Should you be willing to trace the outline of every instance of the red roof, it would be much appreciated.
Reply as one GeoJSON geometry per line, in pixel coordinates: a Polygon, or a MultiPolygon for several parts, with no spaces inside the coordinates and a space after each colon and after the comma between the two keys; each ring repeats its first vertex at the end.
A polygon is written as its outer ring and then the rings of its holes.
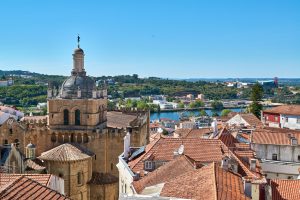
{"type": "Polygon", "coordinates": [[[147,176],[146,176],[141,179],[132,183],[136,191],[139,193],[146,187],[151,186],[168,181],[169,180],[182,174],[195,169],[193,164],[190,159],[185,156],[179,156],[177,158],[158,168],[154,171],[147,174],[147,176]]]}
{"type": "Polygon", "coordinates": [[[265,113],[272,113],[279,114],[294,115],[299,116],[300,114],[300,105],[281,105],[283,106],[279,106],[264,110],[265,113]]]}
{"type": "Polygon", "coordinates": [[[205,166],[199,169],[190,171],[179,176],[165,183],[160,194],[161,196],[191,199],[220,200],[226,199],[243,200],[247,200],[251,198],[246,197],[244,193],[243,184],[240,176],[224,170],[215,163],[212,163],[207,166],[205,166]]]}
{"type": "Polygon", "coordinates": [[[285,180],[273,179],[275,180],[271,180],[270,183],[272,191],[272,200],[299,200],[300,198],[300,180],[285,180]]]}
{"type": "Polygon", "coordinates": [[[43,199],[48,200],[52,199],[61,200],[69,199],[69,198],[43,185],[36,181],[25,176],[22,176],[7,184],[3,187],[1,189],[0,195],[0,199],[7,200],[18,199],[18,200],[39,199],[43,199]]]}
{"type": "Polygon", "coordinates": [[[252,143],[263,144],[285,145],[291,145],[291,137],[293,137],[297,139],[298,143],[300,142],[300,131],[286,129],[274,128],[265,128],[263,129],[257,129],[252,132],[252,143]]]}

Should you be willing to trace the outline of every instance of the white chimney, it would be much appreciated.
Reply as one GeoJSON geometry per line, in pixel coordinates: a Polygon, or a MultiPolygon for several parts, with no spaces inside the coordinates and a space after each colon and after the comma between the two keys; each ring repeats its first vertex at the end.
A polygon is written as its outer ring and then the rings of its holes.
{"type": "Polygon", "coordinates": [[[223,170],[228,170],[229,159],[231,159],[227,156],[224,156],[222,159],[221,164],[221,168],[225,169],[223,170]]]}
{"type": "Polygon", "coordinates": [[[212,123],[211,126],[213,130],[213,137],[217,136],[218,134],[218,129],[217,122],[216,118],[214,118],[212,123]]]}
{"type": "Polygon", "coordinates": [[[124,138],[124,153],[123,154],[125,159],[127,159],[129,155],[130,149],[130,134],[128,131],[126,135],[124,138]]]}
{"type": "Polygon", "coordinates": [[[250,169],[251,171],[255,171],[256,169],[256,159],[250,159],[250,169]]]}
{"type": "Polygon", "coordinates": [[[95,90],[93,90],[92,94],[92,98],[96,99],[97,97],[97,91],[95,90]]]}
{"type": "Polygon", "coordinates": [[[48,98],[52,98],[52,89],[48,89],[47,94],[48,98]]]}

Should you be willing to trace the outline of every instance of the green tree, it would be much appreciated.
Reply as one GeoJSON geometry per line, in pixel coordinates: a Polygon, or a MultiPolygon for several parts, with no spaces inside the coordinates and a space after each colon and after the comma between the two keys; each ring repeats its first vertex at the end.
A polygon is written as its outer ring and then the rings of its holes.
{"type": "Polygon", "coordinates": [[[205,110],[200,110],[200,111],[199,115],[202,116],[208,116],[208,115],[205,110]]]}
{"type": "Polygon", "coordinates": [[[230,109],[223,109],[221,113],[221,116],[228,116],[229,113],[232,112],[230,109]]]}
{"type": "Polygon", "coordinates": [[[212,109],[215,110],[222,110],[224,107],[222,102],[218,101],[213,101],[211,104],[212,109]]]}
{"type": "Polygon", "coordinates": [[[191,102],[189,105],[190,108],[198,108],[204,106],[204,103],[202,101],[198,100],[191,102]]]}
{"type": "Polygon", "coordinates": [[[181,102],[179,102],[177,106],[179,107],[177,108],[184,108],[184,104],[181,102]]]}
{"type": "Polygon", "coordinates": [[[262,108],[263,108],[260,102],[262,100],[263,94],[263,90],[262,86],[258,83],[256,83],[252,88],[251,94],[250,98],[252,102],[249,106],[249,109],[247,109],[257,117],[260,118],[262,108]]]}

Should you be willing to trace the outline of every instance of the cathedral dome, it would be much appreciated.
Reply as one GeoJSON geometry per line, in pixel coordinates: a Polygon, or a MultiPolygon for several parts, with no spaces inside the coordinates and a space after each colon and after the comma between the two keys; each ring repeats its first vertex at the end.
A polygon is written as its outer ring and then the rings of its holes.
{"type": "Polygon", "coordinates": [[[77,48],[74,50],[74,54],[84,54],[84,53],[83,49],[79,48],[77,48]]]}
{"type": "Polygon", "coordinates": [[[92,98],[93,91],[96,87],[94,80],[91,77],[78,75],[72,75],[64,81],[61,88],[61,92],[60,94],[61,98],[66,98],[70,99],[74,98],[78,98],[78,91],[82,92],[81,93],[80,98],[92,98]]]}

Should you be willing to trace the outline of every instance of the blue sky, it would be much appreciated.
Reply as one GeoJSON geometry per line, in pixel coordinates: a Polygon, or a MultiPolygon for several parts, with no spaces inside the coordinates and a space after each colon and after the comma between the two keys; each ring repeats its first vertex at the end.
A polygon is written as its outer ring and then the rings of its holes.
{"type": "Polygon", "coordinates": [[[14,70],[18,69],[50,74],[59,74],[68,75],[72,67],[72,53],[76,45],[76,37],[78,32],[81,37],[81,46],[85,51],[86,57],[85,68],[90,76],[130,74],[136,73],[143,77],[154,76],[176,78],[250,77],[300,77],[300,0],[273,0],[267,1],[257,0],[166,0],[74,1],[50,0],[46,1],[36,0],[5,0],[0,3],[0,70],[14,70]]]}

